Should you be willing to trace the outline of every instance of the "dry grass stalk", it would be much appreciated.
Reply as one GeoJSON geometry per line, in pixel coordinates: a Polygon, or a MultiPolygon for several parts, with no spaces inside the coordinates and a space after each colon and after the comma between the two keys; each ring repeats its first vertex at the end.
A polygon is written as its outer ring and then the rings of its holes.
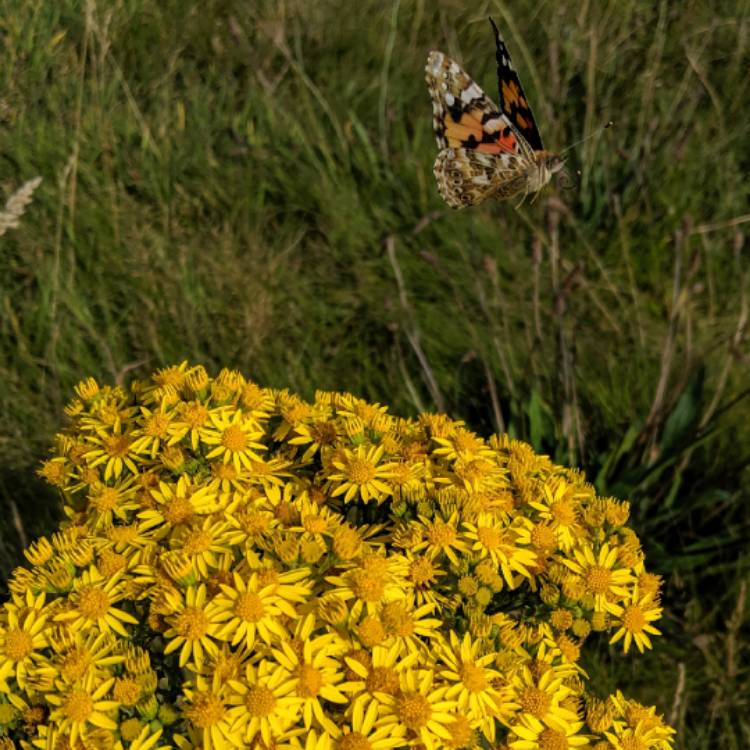
{"type": "Polygon", "coordinates": [[[20,219],[24,214],[28,205],[32,201],[32,197],[34,192],[42,181],[42,177],[36,177],[26,182],[17,190],[12,194],[6,203],[4,208],[0,213],[0,237],[9,229],[13,229],[18,227],[20,219]]]}

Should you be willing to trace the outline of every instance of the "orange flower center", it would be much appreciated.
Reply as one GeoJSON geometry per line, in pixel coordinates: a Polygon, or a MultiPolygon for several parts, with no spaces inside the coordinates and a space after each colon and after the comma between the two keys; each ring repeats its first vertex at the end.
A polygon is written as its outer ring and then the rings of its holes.
{"type": "Polygon", "coordinates": [[[179,635],[188,640],[199,640],[206,634],[209,624],[208,618],[201,608],[193,606],[188,606],[178,615],[175,625],[175,629],[179,635]]]}
{"type": "Polygon", "coordinates": [[[426,725],[429,721],[432,715],[432,709],[427,698],[419,693],[406,692],[402,694],[397,703],[397,712],[401,723],[409,729],[417,731],[426,725]]]}
{"type": "Polygon", "coordinates": [[[376,475],[376,471],[372,463],[364,459],[358,458],[354,458],[349,463],[347,469],[347,474],[350,481],[355,484],[362,485],[372,481],[376,475]]]}
{"type": "Polygon", "coordinates": [[[130,443],[129,437],[124,435],[119,436],[115,435],[105,439],[104,443],[105,451],[113,458],[121,458],[127,455],[130,443]]]}
{"type": "Polygon", "coordinates": [[[337,750],[372,750],[372,746],[365,736],[358,732],[351,732],[344,735],[338,740],[337,750]]]}
{"type": "Polygon", "coordinates": [[[277,700],[272,691],[266,687],[260,686],[251,687],[245,698],[245,706],[252,717],[266,717],[274,711],[277,700]]]}
{"type": "Polygon", "coordinates": [[[569,526],[575,523],[576,519],[576,514],[575,509],[571,503],[567,500],[560,500],[551,504],[550,511],[552,516],[561,526],[569,526]]]}
{"type": "Polygon", "coordinates": [[[251,592],[242,592],[238,598],[235,609],[237,616],[248,622],[258,622],[265,616],[265,606],[262,599],[257,593],[251,592]]]}
{"type": "Polygon", "coordinates": [[[456,539],[456,529],[450,525],[437,520],[427,529],[427,537],[431,544],[435,546],[450,546],[456,539]]]}
{"type": "Polygon", "coordinates": [[[198,402],[193,402],[185,405],[182,410],[182,417],[191,429],[197,429],[204,425],[208,417],[208,409],[202,404],[198,402]]]}
{"type": "Polygon", "coordinates": [[[106,592],[101,589],[94,587],[87,587],[81,591],[78,602],[78,608],[82,615],[87,619],[93,621],[105,616],[111,604],[110,599],[106,592]]]}
{"type": "Polygon", "coordinates": [[[566,735],[562,732],[547,727],[539,736],[538,742],[540,750],[568,750],[569,744],[566,735]]]}
{"type": "Polygon", "coordinates": [[[464,686],[471,692],[476,693],[481,692],[487,688],[487,682],[483,669],[470,662],[462,665],[460,674],[464,686]]]}
{"type": "Polygon", "coordinates": [[[183,551],[188,555],[203,552],[209,549],[213,540],[213,536],[207,530],[199,529],[194,531],[186,537],[183,547],[183,551]]]}
{"type": "Polygon", "coordinates": [[[85,690],[73,690],[68,695],[61,707],[62,711],[64,717],[78,723],[85,723],[94,710],[94,702],[91,696],[85,690]]]}
{"type": "Polygon", "coordinates": [[[90,498],[90,502],[91,506],[101,513],[102,512],[110,511],[115,509],[120,499],[120,494],[117,489],[109,487],[104,487],[96,494],[90,498]]]}
{"type": "Polygon", "coordinates": [[[166,505],[163,511],[164,519],[171,525],[177,525],[184,522],[193,516],[194,511],[189,499],[182,497],[174,497],[166,505]]]}
{"type": "Polygon", "coordinates": [[[432,583],[436,580],[436,569],[433,563],[427,557],[421,557],[413,560],[409,567],[409,578],[415,587],[423,586],[432,583]]]}
{"type": "Polygon", "coordinates": [[[401,602],[392,602],[385,606],[381,614],[382,620],[385,627],[389,634],[401,637],[409,637],[414,633],[415,625],[411,614],[401,602]]]}
{"type": "Polygon", "coordinates": [[[552,700],[550,696],[544,691],[536,687],[530,686],[520,695],[519,702],[523,709],[525,711],[538,719],[542,719],[550,709],[552,700]]]}
{"type": "Polygon", "coordinates": [[[450,739],[446,739],[446,745],[451,748],[462,748],[468,745],[472,735],[471,725],[467,717],[461,715],[457,715],[452,723],[446,727],[450,735],[450,739]]]}
{"type": "Polygon", "coordinates": [[[18,662],[28,656],[33,650],[33,639],[31,635],[23,630],[19,629],[11,629],[6,633],[5,644],[6,655],[11,661],[18,662]]]}
{"type": "Polygon", "coordinates": [[[369,672],[366,681],[366,690],[371,693],[378,692],[382,692],[392,696],[399,692],[400,684],[399,677],[395,670],[389,667],[373,667],[369,672]]]}
{"type": "Polygon", "coordinates": [[[609,589],[612,578],[612,574],[610,570],[602,566],[596,565],[589,568],[586,577],[586,584],[590,591],[595,594],[605,594],[609,589]]]}
{"type": "Polygon", "coordinates": [[[490,527],[479,527],[477,530],[477,538],[484,548],[488,550],[493,550],[499,547],[502,541],[502,534],[500,530],[490,527]]]}
{"type": "Polygon", "coordinates": [[[297,688],[297,694],[303,698],[312,698],[317,696],[323,685],[323,678],[319,670],[308,664],[301,664],[298,670],[298,676],[299,680],[297,688]]]}
{"type": "Polygon", "coordinates": [[[545,550],[554,548],[556,543],[554,531],[551,527],[542,524],[534,527],[530,536],[531,542],[534,547],[540,550],[545,550]]]}
{"type": "Polygon", "coordinates": [[[62,676],[68,681],[73,682],[79,679],[85,675],[92,663],[91,655],[88,650],[81,648],[75,648],[64,657],[61,664],[60,671],[62,676]]]}
{"type": "Polygon", "coordinates": [[[231,425],[223,431],[221,441],[222,445],[231,452],[241,452],[247,448],[248,439],[246,434],[239,425],[231,425]]]}
{"type": "Polygon", "coordinates": [[[623,625],[628,632],[635,633],[641,633],[646,624],[646,620],[642,609],[636,605],[630,605],[625,610],[622,619],[623,625]]]}
{"type": "Polygon", "coordinates": [[[211,727],[217,724],[224,718],[225,712],[225,707],[222,701],[218,696],[208,693],[198,693],[193,698],[190,706],[185,709],[185,715],[196,727],[203,728],[211,727]]]}
{"type": "Polygon", "coordinates": [[[379,620],[373,616],[367,616],[360,624],[357,630],[359,638],[364,646],[371,648],[382,643],[386,639],[387,635],[383,626],[379,620]]]}
{"type": "Polygon", "coordinates": [[[366,602],[376,602],[381,600],[385,591],[386,582],[384,576],[362,570],[358,570],[353,573],[351,588],[357,598],[366,602]]]}
{"type": "Polygon", "coordinates": [[[169,419],[165,414],[157,413],[150,416],[147,420],[144,426],[144,434],[151,437],[161,437],[165,434],[170,423],[169,419]]]}

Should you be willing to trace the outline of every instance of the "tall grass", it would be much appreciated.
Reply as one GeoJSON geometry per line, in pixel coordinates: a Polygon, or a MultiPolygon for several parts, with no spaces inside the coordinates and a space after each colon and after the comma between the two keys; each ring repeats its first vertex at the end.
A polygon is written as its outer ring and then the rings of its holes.
{"type": "MultiPolygon", "coordinates": [[[[748,646],[747,581],[749,412],[746,400],[748,272],[745,232],[748,223],[750,4],[621,0],[598,3],[363,1],[355,6],[329,0],[243,3],[236,0],[35,4],[4,0],[0,17],[0,204],[34,174],[45,178],[19,225],[0,239],[0,493],[20,511],[3,534],[4,569],[17,562],[21,543],[53,524],[52,498],[34,480],[34,469],[60,422],[72,385],[85,374],[119,382],[182,358],[239,368],[259,381],[311,394],[315,388],[347,389],[410,414],[423,409],[444,409],[482,432],[507,429],[564,462],[583,466],[600,491],[630,498],[648,553],[669,580],[667,638],[629,680],[677,724],[684,748],[737,748],[747,746],[748,646]],[[567,156],[581,177],[572,188],[551,187],[535,202],[452,212],[439,201],[430,169],[436,153],[422,68],[428,49],[439,48],[457,58],[490,94],[495,88],[490,13],[500,22],[550,149],[595,134],[567,156]]],[[[591,665],[603,681],[636,667],[603,649],[591,665]]]]}

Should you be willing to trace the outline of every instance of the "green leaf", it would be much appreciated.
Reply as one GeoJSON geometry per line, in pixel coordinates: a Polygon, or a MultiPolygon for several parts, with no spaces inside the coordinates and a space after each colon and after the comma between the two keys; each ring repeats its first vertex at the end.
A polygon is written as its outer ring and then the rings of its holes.
{"type": "Polygon", "coordinates": [[[705,375],[705,369],[702,365],[690,380],[672,412],[666,420],[662,434],[660,447],[662,456],[666,456],[683,448],[693,441],[690,439],[700,415],[705,375]]]}

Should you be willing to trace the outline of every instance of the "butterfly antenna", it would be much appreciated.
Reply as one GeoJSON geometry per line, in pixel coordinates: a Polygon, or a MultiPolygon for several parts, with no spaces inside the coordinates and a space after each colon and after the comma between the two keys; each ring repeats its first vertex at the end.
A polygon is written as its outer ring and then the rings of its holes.
{"type": "Polygon", "coordinates": [[[614,125],[613,121],[610,121],[598,128],[587,136],[571,144],[558,154],[561,156],[568,151],[573,148],[589,140],[599,134],[603,131],[610,128],[614,125]]]}

